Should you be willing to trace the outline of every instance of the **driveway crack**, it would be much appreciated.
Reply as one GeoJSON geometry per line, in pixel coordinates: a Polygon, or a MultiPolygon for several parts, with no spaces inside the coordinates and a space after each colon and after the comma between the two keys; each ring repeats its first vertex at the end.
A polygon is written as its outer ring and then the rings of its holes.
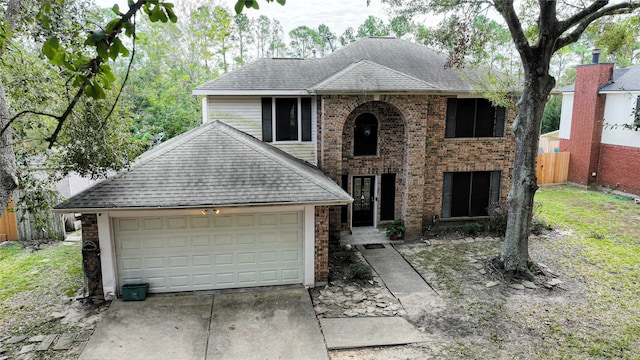
{"type": "Polygon", "coordinates": [[[206,343],[205,349],[204,360],[208,359],[208,356],[209,342],[211,338],[211,330],[213,315],[213,311],[215,299],[215,295],[212,295],[212,298],[210,311],[209,322],[207,330],[207,334],[206,343]]]}

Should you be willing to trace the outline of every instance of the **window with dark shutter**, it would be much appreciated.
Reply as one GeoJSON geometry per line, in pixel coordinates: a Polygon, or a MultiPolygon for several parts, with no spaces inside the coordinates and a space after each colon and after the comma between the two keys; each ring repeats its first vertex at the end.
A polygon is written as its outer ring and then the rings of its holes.
{"type": "Polygon", "coordinates": [[[444,173],[443,190],[442,218],[487,216],[489,207],[493,203],[499,202],[500,196],[500,185],[501,171],[481,171],[479,172],[450,172],[444,173]]]}
{"type": "Polygon", "coordinates": [[[293,141],[298,140],[298,99],[294,98],[278,98],[275,103],[276,107],[276,116],[275,120],[276,124],[276,132],[275,136],[277,141],[293,141]]]}
{"type": "Polygon", "coordinates": [[[504,136],[505,121],[505,107],[494,107],[488,99],[465,99],[449,98],[447,101],[447,111],[445,137],[450,138],[491,137],[500,137],[504,136]]]}

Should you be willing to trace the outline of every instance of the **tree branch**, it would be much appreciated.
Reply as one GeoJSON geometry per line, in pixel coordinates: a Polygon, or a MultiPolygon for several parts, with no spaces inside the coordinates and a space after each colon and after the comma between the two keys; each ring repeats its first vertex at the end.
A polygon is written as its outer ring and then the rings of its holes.
{"type": "MultiPolygon", "coordinates": [[[[86,77],[86,81],[82,83],[75,95],[61,116],[56,117],[58,123],[53,133],[45,139],[49,144],[48,148],[51,149],[54,145],[61,130],[64,124],[83,95],[89,81],[95,77],[100,70],[100,66],[105,60],[99,54],[89,62],[89,72],[86,77]]],[[[128,12],[121,16],[117,24],[113,28],[110,34],[107,34],[109,43],[113,41],[123,28],[126,23],[149,1],[147,0],[140,0],[131,4],[130,3],[128,12]]]]}
{"type": "MultiPolygon", "coordinates": [[[[617,4],[604,8],[602,8],[582,18],[577,24],[573,24],[564,30],[561,34],[565,31],[576,25],[575,29],[565,36],[559,38],[555,45],[553,50],[554,52],[578,40],[582,34],[591,23],[600,18],[612,15],[629,13],[636,9],[640,8],[640,2],[627,2],[623,3],[617,4]]],[[[564,28],[565,24],[560,27],[564,28]]]]}
{"type": "Polygon", "coordinates": [[[28,114],[40,115],[58,119],[57,118],[57,116],[49,113],[47,113],[36,111],[29,110],[25,110],[18,113],[9,119],[8,121],[3,127],[0,131],[0,136],[2,136],[12,123],[20,117],[25,115],[28,114]]]}
{"type": "Polygon", "coordinates": [[[522,29],[521,23],[516,13],[513,5],[514,1],[512,0],[493,0],[496,9],[503,17],[509,29],[516,48],[520,54],[523,61],[526,59],[531,58],[532,54],[531,51],[531,47],[522,29]]]}
{"type": "Polygon", "coordinates": [[[609,0],[596,0],[589,6],[583,9],[572,16],[564,20],[559,22],[559,35],[565,32],[572,27],[582,21],[587,17],[591,15],[595,12],[605,7],[609,2],[609,0]]]}

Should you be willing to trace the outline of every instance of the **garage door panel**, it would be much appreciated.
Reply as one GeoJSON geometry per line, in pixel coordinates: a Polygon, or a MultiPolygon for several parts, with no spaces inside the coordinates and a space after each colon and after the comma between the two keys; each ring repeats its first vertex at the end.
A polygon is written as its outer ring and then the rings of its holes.
{"type": "Polygon", "coordinates": [[[117,257],[119,284],[146,282],[150,284],[149,292],[167,292],[302,283],[303,279],[303,260],[302,253],[303,237],[302,212],[292,212],[280,213],[269,213],[133,218],[118,218],[113,220],[117,257]]]}
{"type": "Polygon", "coordinates": [[[208,247],[210,244],[210,239],[209,235],[192,235],[191,238],[191,242],[192,246],[197,247],[208,247]]]}
{"type": "Polygon", "coordinates": [[[229,246],[233,245],[234,239],[234,238],[233,234],[218,234],[214,235],[214,246],[220,247],[221,246],[229,246]]]}
{"type": "Polygon", "coordinates": [[[164,227],[163,219],[161,218],[146,218],[142,219],[142,229],[145,230],[162,230],[164,227]]]}
{"type": "Polygon", "coordinates": [[[238,233],[237,236],[236,244],[241,245],[239,246],[246,245],[255,245],[256,241],[256,234],[254,233],[238,233]]]}

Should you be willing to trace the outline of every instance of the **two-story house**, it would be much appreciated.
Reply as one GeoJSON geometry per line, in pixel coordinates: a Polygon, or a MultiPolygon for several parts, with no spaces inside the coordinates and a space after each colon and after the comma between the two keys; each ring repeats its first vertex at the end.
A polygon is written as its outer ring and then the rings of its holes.
{"type": "Polygon", "coordinates": [[[571,152],[568,177],[570,182],[588,186],[596,185],[640,195],[640,109],[640,65],[616,69],[612,63],[595,63],[577,66],[575,83],[556,91],[562,95],[560,131],[560,151],[571,152]]]}
{"type": "Polygon", "coordinates": [[[107,296],[117,295],[119,286],[131,282],[149,282],[151,292],[226,288],[300,283],[309,286],[328,281],[328,239],[354,227],[375,227],[388,220],[403,219],[407,225],[406,238],[415,239],[436,219],[469,219],[486,216],[489,203],[505,200],[509,188],[514,150],[513,134],[509,128],[515,114],[473,93],[477,74],[445,68],[446,57],[425,47],[393,38],[364,38],[320,59],[262,59],[197,87],[193,93],[202,96],[203,124],[143,155],[130,170],[104,182],[58,206],[59,211],[83,212],[83,238],[100,249],[101,287],[107,296]]]}

